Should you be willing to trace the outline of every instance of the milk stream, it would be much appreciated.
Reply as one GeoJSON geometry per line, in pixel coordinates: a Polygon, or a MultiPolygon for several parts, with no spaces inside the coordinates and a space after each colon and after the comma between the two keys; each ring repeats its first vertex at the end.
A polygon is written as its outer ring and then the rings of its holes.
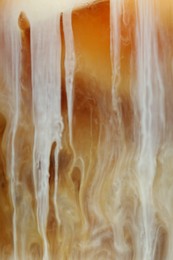
{"type": "Polygon", "coordinates": [[[137,100],[140,118],[138,157],[137,170],[138,174],[139,190],[141,198],[141,217],[142,215],[141,223],[141,254],[142,259],[154,259],[155,253],[155,248],[157,237],[157,233],[154,224],[153,197],[152,199],[152,187],[156,171],[156,163],[158,151],[160,146],[165,123],[164,92],[164,88],[161,69],[160,71],[160,61],[158,57],[157,30],[154,1],[140,1],[135,5],[137,5],[139,16],[137,20],[136,27],[137,64],[138,69],[137,74],[137,81],[138,91],[137,100]]]}
{"type": "MultiPolygon", "coordinates": [[[[20,40],[20,34],[17,22],[18,17],[15,9],[14,2],[10,6],[7,1],[7,5],[1,17],[2,24],[1,25],[1,30],[5,45],[4,53],[1,53],[1,61],[5,61],[5,60],[8,55],[9,61],[8,59],[9,64],[4,64],[4,72],[8,78],[8,73],[10,72],[9,82],[8,83],[12,82],[12,85],[7,87],[11,88],[7,90],[9,94],[10,106],[9,114],[10,122],[8,128],[8,140],[7,151],[8,157],[7,172],[10,182],[10,193],[12,202],[13,210],[12,226],[13,238],[13,247],[14,245],[13,259],[17,260],[18,255],[17,242],[18,244],[17,235],[17,219],[16,204],[17,202],[16,193],[18,185],[18,174],[16,171],[16,159],[17,153],[16,149],[15,140],[18,122],[19,118],[20,102],[20,49],[21,45],[20,40]],[[9,19],[6,18],[9,17],[9,19]]],[[[7,103],[9,102],[7,98],[7,103]]]]}
{"type": "Polygon", "coordinates": [[[117,110],[118,104],[118,99],[117,95],[118,89],[120,82],[121,75],[120,74],[120,40],[121,42],[120,35],[120,17],[122,13],[123,0],[116,0],[118,1],[111,0],[110,3],[110,31],[111,29],[110,36],[110,44],[111,44],[110,48],[111,52],[112,68],[112,100],[114,109],[117,110]]]}
{"type": "MultiPolygon", "coordinates": [[[[57,12],[50,10],[50,14],[45,17],[31,16],[31,9],[28,13],[28,19],[30,23],[32,107],[31,115],[34,131],[32,153],[32,162],[31,173],[33,177],[34,190],[32,195],[28,188],[26,192],[27,201],[31,201],[30,197],[34,197],[36,206],[32,218],[36,215],[36,234],[33,240],[38,238],[42,251],[40,259],[115,259],[122,260],[126,259],[149,260],[161,259],[172,260],[173,254],[170,244],[173,240],[173,230],[168,231],[172,218],[172,194],[169,189],[166,207],[162,201],[165,193],[162,189],[171,171],[168,166],[172,153],[171,148],[167,148],[172,137],[172,132],[168,130],[169,140],[164,142],[166,134],[167,122],[171,125],[171,117],[166,106],[165,97],[172,83],[166,84],[166,63],[159,55],[159,48],[158,34],[162,34],[158,21],[157,0],[134,0],[134,41],[135,51],[131,54],[133,77],[129,85],[130,101],[133,113],[131,140],[126,141],[123,120],[122,98],[120,94],[121,80],[124,75],[121,70],[122,17],[126,0],[110,0],[110,53],[112,74],[111,99],[111,116],[106,107],[99,113],[99,133],[97,145],[90,145],[89,153],[85,156],[76,149],[76,157],[68,163],[62,154],[61,165],[70,172],[66,179],[63,175],[59,181],[59,162],[60,152],[63,147],[62,139],[64,128],[62,109],[61,90],[62,78],[61,64],[62,60],[61,17],[65,46],[65,85],[67,100],[67,110],[69,143],[75,151],[73,136],[74,93],[76,60],[72,14],[72,9],[62,12],[57,8],[57,12]],[[47,230],[48,218],[50,211],[50,158],[52,147],[55,143],[54,170],[53,206],[55,213],[55,221],[59,234],[54,242],[58,249],[57,258],[53,258],[50,252],[51,248],[47,230]],[[162,224],[168,234],[166,238],[169,241],[165,255],[161,256],[157,252],[160,239],[162,224]],[[82,184],[79,193],[80,199],[75,193],[77,189],[72,187],[72,168],[82,172],[82,184]],[[153,194],[153,187],[157,181],[160,175],[161,196],[157,191],[159,204],[153,194]],[[67,187],[62,197],[59,191],[59,183],[67,187]],[[161,213],[159,218],[157,214],[159,210],[167,213],[161,213]],[[75,238],[77,242],[73,249],[73,245],[75,238]],[[74,225],[78,222],[81,229],[74,225]],[[65,200],[70,192],[69,200],[65,200]],[[158,175],[158,160],[160,166],[158,175]],[[86,205],[82,205],[86,198],[86,205]]],[[[6,83],[6,88],[0,94],[0,99],[3,104],[3,95],[8,97],[6,104],[7,108],[2,112],[7,118],[8,123],[5,135],[7,140],[6,153],[7,177],[9,181],[12,209],[12,230],[13,242],[11,259],[37,259],[28,256],[30,250],[27,246],[27,236],[23,235],[22,243],[22,231],[18,232],[20,225],[20,214],[25,207],[17,204],[24,200],[20,193],[22,180],[17,159],[20,148],[20,142],[16,142],[17,132],[20,128],[21,102],[21,34],[18,24],[18,20],[22,6],[22,0],[19,4],[7,3],[0,14],[0,34],[4,44],[3,51],[0,49],[0,68],[6,83]]],[[[90,140],[93,140],[92,125],[94,121],[91,114],[90,126],[91,124],[90,140]]],[[[27,218],[21,224],[22,228],[30,222],[27,218]]],[[[173,106],[168,96],[170,107],[173,106]]],[[[162,56],[167,55],[165,49],[162,56]]]]}
{"type": "Polygon", "coordinates": [[[73,34],[72,23],[71,12],[64,12],[63,15],[63,26],[64,30],[65,48],[65,78],[66,86],[67,100],[68,114],[69,134],[70,142],[72,145],[72,129],[73,109],[73,83],[74,79],[75,63],[75,54],[74,45],[73,34]]]}
{"type": "Polygon", "coordinates": [[[58,165],[58,152],[61,146],[62,123],[61,110],[61,51],[60,28],[60,17],[58,14],[45,21],[40,21],[36,24],[31,22],[31,49],[32,71],[33,104],[33,115],[35,131],[33,154],[33,171],[37,204],[37,218],[39,231],[43,237],[44,243],[44,259],[48,259],[48,248],[46,236],[46,227],[49,208],[49,158],[53,141],[57,144],[55,155],[56,155],[55,162],[56,166],[55,181],[55,206],[56,204],[57,187],[58,179],[57,175],[58,165]]]}

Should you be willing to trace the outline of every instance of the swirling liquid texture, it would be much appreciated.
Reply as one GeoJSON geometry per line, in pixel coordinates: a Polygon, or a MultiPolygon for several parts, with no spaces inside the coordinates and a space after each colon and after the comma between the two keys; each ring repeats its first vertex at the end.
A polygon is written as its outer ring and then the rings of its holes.
{"type": "Polygon", "coordinates": [[[79,2],[57,1],[58,2],[17,0],[10,1],[0,0],[0,7],[0,259],[23,260],[27,259],[62,260],[172,260],[173,252],[173,103],[173,2],[169,0],[136,0],[82,1],[82,5],[78,6],[79,2]]]}

